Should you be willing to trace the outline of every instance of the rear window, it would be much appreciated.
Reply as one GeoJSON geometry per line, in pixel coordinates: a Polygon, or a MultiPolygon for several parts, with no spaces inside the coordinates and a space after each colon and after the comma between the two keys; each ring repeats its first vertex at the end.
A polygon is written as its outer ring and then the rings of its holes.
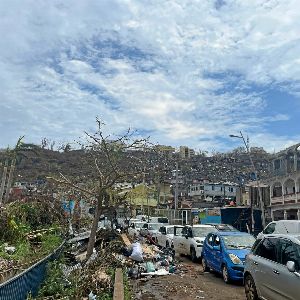
{"type": "Polygon", "coordinates": [[[158,219],[158,223],[168,223],[168,218],[164,217],[158,217],[157,221],[158,219]]]}

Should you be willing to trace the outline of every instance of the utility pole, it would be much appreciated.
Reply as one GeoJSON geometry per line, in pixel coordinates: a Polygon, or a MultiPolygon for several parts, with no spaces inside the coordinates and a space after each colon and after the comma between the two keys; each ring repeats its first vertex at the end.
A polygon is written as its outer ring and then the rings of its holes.
{"type": "Polygon", "coordinates": [[[176,162],[176,166],[175,181],[175,192],[174,196],[175,204],[174,202],[175,211],[177,211],[178,207],[178,162],[176,162]]]}
{"type": "MultiPolygon", "coordinates": [[[[251,155],[249,147],[249,139],[247,136],[247,143],[242,133],[242,131],[240,131],[240,136],[232,135],[230,135],[230,137],[239,138],[243,140],[244,144],[252,166],[255,177],[256,185],[258,189],[259,203],[260,203],[261,213],[262,226],[264,227],[266,226],[265,219],[265,212],[264,205],[262,197],[262,192],[260,186],[260,184],[258,178],[258,174],[251,155]]],[[[252,226],[252,233],[254,230],[254,220],[253,209],[252,198],[251,200],[251,206],[252,226]]]]}

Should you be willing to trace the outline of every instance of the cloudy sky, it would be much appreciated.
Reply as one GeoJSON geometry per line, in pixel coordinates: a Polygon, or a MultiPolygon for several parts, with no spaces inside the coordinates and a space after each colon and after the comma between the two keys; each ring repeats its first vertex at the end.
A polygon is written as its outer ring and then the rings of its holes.
{"type": "Polygon", "coordinates": [[[95,127],[95,117],[99,116],[106,122],[111,132],[118,133],[129,127],[137,129],[141,135],[151,136],[153,142],[177,146],[186,145],[194,148],[225,151],[239,145],[240,141],[229,139],[228,134],[237,134],[240,130],[249,135],[252,145],[263,146],[270,151],[279,150],[300,140],[300,0],[111,0],[51,0],[1,0],[0,8],[0,146],[14,145],[19,136],[25,135],[27,142],[39,143],[43,137],[63,141],[71,141],[81,136],[84,130],[93,131],[95,127]]]}

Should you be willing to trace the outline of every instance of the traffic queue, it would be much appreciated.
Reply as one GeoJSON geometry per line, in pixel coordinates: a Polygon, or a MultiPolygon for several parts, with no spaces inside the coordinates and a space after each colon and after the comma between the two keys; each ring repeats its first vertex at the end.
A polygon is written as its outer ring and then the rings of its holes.
{"type": "Polygon", "coordinates": [[[132,237],[141,235],[158,246],[171,249],[177,255],[188,255],[193,262],[202,264],[204,272],[213,271],[220,274],[226,284],[243,281],[247,300],[264,299],[272,300],[287,299],[299,299],[300,291],[300,221],[292,220],[282,220],[269,223],[263,231],[256,238],[248,233],[242,232],[227,224],[219,224],[173,225],[168,225],[168,220],[164,218],[164,223],[156,222],[157,218],[150,217],[146,220],[136,219],[129,223],[128,234],[132,237]]]}

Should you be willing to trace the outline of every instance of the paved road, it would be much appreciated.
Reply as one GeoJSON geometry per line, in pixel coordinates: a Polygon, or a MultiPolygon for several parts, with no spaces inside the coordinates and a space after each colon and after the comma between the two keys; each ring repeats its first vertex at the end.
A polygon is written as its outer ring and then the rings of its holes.
{"type": "Polygon", "coordinates": [[[242,284],[235,283],[231,284],[225,284],[219,275],[212,273],[204,272],[200,264],[195,264],[185,257],[180,257],[181,262],[180,262],[178,267],[181,273],[177,274],[158,277],[149,279],[144,281],[140,280],[131,281],[133,290],[134,299],[141,300],[162,300],[166,299],[175,300],[202,299],[221,300],[246,300],[242,284]]]}

